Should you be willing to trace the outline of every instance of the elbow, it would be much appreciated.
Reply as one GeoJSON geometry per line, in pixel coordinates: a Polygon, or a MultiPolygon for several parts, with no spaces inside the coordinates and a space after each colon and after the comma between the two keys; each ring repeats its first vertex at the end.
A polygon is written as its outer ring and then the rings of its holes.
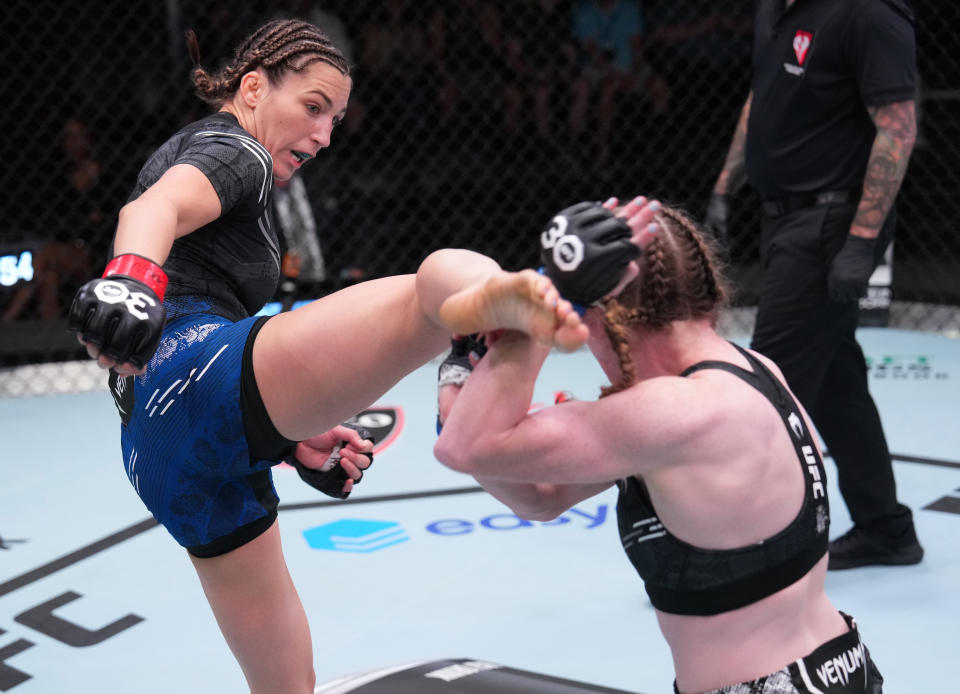
{"type": "Polygon", "coordinates": [[[512,509],[515,515],[524,520],[542,522],[548,522],[554,520],[558,517],[566,510],[544,505],[532,506],[512,509]]]}
{"type": "Polygon", "coordinates": [[[536,503],[525,509],[523,517],[529,520],[544,522],[555,520],[568,510],[571,504],[569,498],[562,491],[563,487],[551,484],[538,484],[534,485],[537,493],[536,503]]]}
{"type": "Polygon", "coordinates": [[[434,455],[437,460],[446,467],[457,472],[468,474],[472,474],[472,461],[462,446],[452,445],[441,435],[434,446],[434,455]]]}
{"type": "Polygon", "coordinates": [[[128,218],[133,214],[137,206],[137,199],[132,201],[128,202],[121,207],[118,213],[118,224],[122,224],[128,218]]]}
{"type": "Polygon", "coordinates": [[[904,146],[908,155],[912,152],[916,144],[918,133],[916,126],[915,126],[906,134],[904,146]]]}
{"type": "Polygon", "coordinates": [[[156,214],[156,209],[151,201],[155,199],[154,197],[146,198],[142,195],[125,203],[120,209],[118,213],[118,219],[122,219],[132,217],[136,217],[141,210],[144,214],[156,214]]]}
{"type": "Polygon", "coordinates": [[[474,436],[464,433],[455,422],[447,422],[434,446],[434,455],[439,462],[454,471],[474,476],[491,472],[491,466],[497,467],[506,460],[497,440],[485,435],[474,436]]]}
{"type": "Polygon", "coordinates": [[[547,522],[554,520],[567,511],[570,505],[568,501],[556,485],[531,483],[515,487],[509,499],[501,498],[519,518],[530,521],[547,522]]]}

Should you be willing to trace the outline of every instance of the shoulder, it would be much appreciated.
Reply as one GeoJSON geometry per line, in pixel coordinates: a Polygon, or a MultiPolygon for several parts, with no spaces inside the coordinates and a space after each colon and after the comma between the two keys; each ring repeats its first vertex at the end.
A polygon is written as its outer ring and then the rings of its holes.
{"type": "Polygon", "coordinates": [[[847,16],[853,23],[863,26],[885,26],[914,28],[916,22],[914,13],[909,0],[862,0],[849,4],[847,11],[847,16]]]}
{"type": "Polygon", "coordinates": [[[271,164],[271,158],[267,150],[262,144],[239,125],[233,117],[222,113],[217,113],[193,123],[185,128],[183,132],[187,133],[193,143],[201,147],[218,148],[228,148],[267,164],[271,164]]]}
{"type": "Polygon", "coordinates": [[[880,10],[886,13],[892,13],[894,16],[907,21],[914,26],[916,22],[916,18],[909,0],[879,0],[876,4],[883,6],[880,10]]]}
{"type": "Polygon", "coordinates": [[[626,390],[599,400],[600,415],[616,429],[628,430],[644,442],[644,446],[664,450],[682,448],[715,428],[724,424],[729,415],[738,409],[730,403],[735,400],[737,392],[747,392],[727,373],[704,370],[689,377],[663,376],[640,381],[626,390]]]}
{"type": "Polygon", "coordinates": [[[773,360],[762,354],[752,349],[748,349],[749,354],[758,360],[779,380],[785,383],[785,378],[777,364],[773,360]]]}
{"type": "Polygon", "coordinates": [[[192,164],[209,178],[220,196],[225,208],[231,208],[241,199],[256,199],[258,204],[265,204],[271,188],[273,163],[270,154],[260,142],[237,124],[236,120],[228,114],[218,113],[189,125],[181,131],[185,138],[175,163],[192,164]]]}
{"type": "MultiPolygon", "coordinates": [[[[763,439],[779,421],[761,395],[731,374],[718,370],[702,370],[688,377],[664,376],[644,380],[623,391],[586,405],[576,418],[565,422],[564,431],[575,431],[578,427],[589,426],[589,446],[602,454],[619,477],[696,464],[728,457],[748,443],[763,439]]],[[[554,409],[564,410],[566,403],[554,409]]],[[[565,441],[572,439],[564,433],[565,441]]]]}

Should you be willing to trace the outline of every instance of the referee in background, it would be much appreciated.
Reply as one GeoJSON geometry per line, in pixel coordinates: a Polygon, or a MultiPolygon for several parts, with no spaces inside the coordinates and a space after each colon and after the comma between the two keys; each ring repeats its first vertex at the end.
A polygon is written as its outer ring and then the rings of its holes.
{"type": "Polygon", "coordinates": [[[761,253],[764,277],[751,347],[778,363],[794,393],[807,409],[836,464],[840,491],[853,519],[853,528],[830,544],[830,570],[867,566],[917,564],[923,557],[910,509],[898,501],[891,459],[878,411],[868,389],[866,362],[855,336],[861,298],[894,233],[894,205],[916,137],[915,94],[916,85],[915,20],[908,0],[759,0],[755,20],[752,84],[723,167],[709,202],[704,223],[726,243],[729,197],[747,181],[763,198],[761,253]]]}

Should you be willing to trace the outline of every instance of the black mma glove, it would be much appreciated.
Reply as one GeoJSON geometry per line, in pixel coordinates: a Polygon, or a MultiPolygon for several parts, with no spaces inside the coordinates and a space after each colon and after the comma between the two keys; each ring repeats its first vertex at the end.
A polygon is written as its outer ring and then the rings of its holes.
{"type": "Polygon", "coordinates": [[[833,301],[846,303],[853,302],[866,295],[869,281],[875,267],[874,257],[876,240],[848,234],[843,247],[831,262],[827,279],[829,296],[833,301]]]}
{"type": "MultiPolygon", "coordinates": [[[[470,359],[470,354],[474,353],[481,359],[487,350],[485,339],[482,335],[473,334],[466,336],[454,336],[451,340],[451,350],[438,368],[438,389],[447,385],[463,385],[466,381],[473,369],[470,359]]],[[[436,427],[438,436],[442,428],[442,423],[438,412],[436,422],[436,427]]]]}
{"type": "Polygon", "coordinates": [[[625,221],[597,202],[582,202],[565,209],[555,216],[540,235],[541,257],[545,272],[564,298],[582,307],[592,306],[614,289],[624,274],[629,263],[640,255],[640,249],[630,241],[632,233],[625,221]]]}
{"type": "Polygon", "coordinates": [[[730,208],[728,195],[715,193],[711,195],[708,202],[703,222],[704,226],[714,237],[724,250],[728,249],[729,243],[728,221],[730,208]]]}
{"type": "MultiPolygon", "coordinates": [[[[340,449],[348,444],[342,440],[340,445],[334,447],[329,457],[322,467],[318,469],[305,466],[296,458],[296,445],[284,461],[294,467],[302,480],[312,487],[331,497],[342,499],[348,498],[350,492],[343,492],[343,486],[350,477],[340,463],[340,449]]],[[[374,442],[374,438],[370,432],[362,426],[345,422],[342,426],[356,430],[364,440],[374,442]]],[[[373,458],[371,452],[362,453],[369,458],[372,466],[373,458]]],[[[363,470],[360,479],[354,480],[354,486],[362,480],[363,470]]]]}
{"type": "Polygon", "coordinates": [[[132,254],[116,256],[107,266],[102,278],[89,281],[77,291],[69,311],[68,329],[78,333],[84,341],[99,346],[101,353],[120,364],[128,362],[139,368],[143,367],[152,357],[158,345],[164,325],[166,313],[162,302],[167,283],[167,276],[160,267],[148,259],[132,254]]]}
{"type": "Polygon", "coordinates": [[[485,338],[477,333],[466,336],[454,336],[451,340],[451,350],[438,369],[438,388],[447,385],[461,385],[466,381],[473,369],[469,357],[471,353],[475,353],[479,359],[486,353],[487,349],[485,338]]]}

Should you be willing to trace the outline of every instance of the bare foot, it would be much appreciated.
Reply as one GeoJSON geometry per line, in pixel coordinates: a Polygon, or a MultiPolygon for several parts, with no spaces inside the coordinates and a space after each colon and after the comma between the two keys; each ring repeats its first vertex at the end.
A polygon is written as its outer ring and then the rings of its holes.
{"type": "Polygon", "coordinates": [[[503,328],[523,331],[541,342],[552,345],[563,351],[574,351],[584,344],[588,336],[588,330],[568,301],[562,300],[549,278],[532,270],[524,270],[519,272],[497,275],[480,284],[464,289],[446,299],[440,307],[439,316],[445,327],[455,334],[470,334],[503,328]]]}

